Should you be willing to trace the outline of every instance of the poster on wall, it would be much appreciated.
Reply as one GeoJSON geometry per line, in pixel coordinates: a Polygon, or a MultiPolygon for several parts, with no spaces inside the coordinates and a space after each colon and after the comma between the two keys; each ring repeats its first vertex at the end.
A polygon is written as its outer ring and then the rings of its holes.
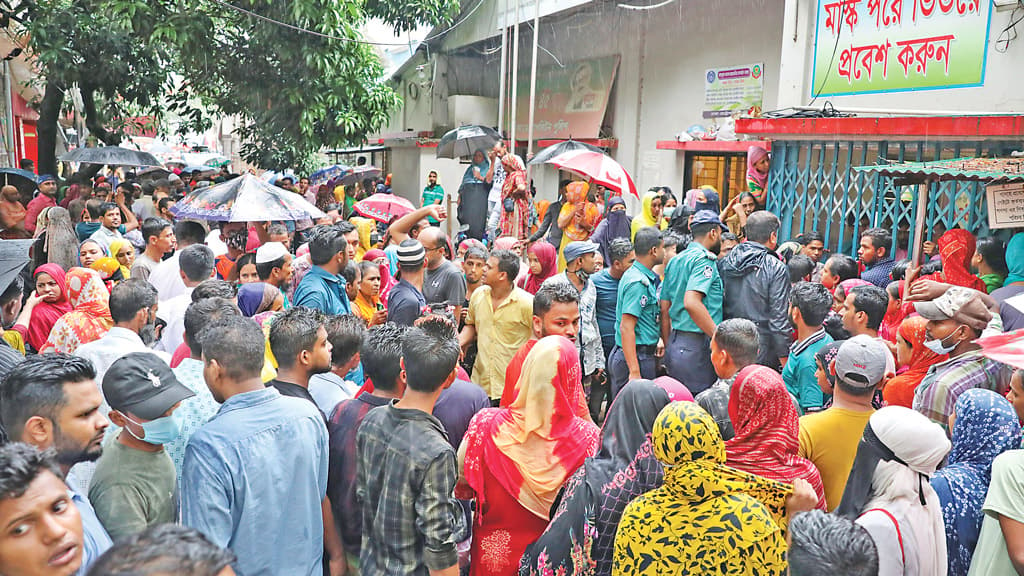
{"type": "Polygon", "coordinates": [[[1024,181],[1015,183],[987,185],[986,190],[988,213],[989,229],[1015,228],[1024,226],[1024,181]]]}
{"type": "Polygon", "coordinates": [[[818,0],[811,97],[979,86],[984,83],[991,8],[991,0],[818,0]]]}
{"type": "Polygon", "coordinates": [[[764,84],[763,86],[764,70],[763,63],[705,70],[705,101],[703,111],[703,118],[729,117],[735,112],[744,112],[754,107],[761,108],[763,104],[764,84]]]}
{"type": "MultiPolygon", "coordinates": [[[[598,138],[620,59],[618,55],[567,63],[564,68],[555,66],[538,68],[537,75],[534,132],[534,139],[598,138]]],[[[530,93],[529,70],[521,70],[519,75],[517,99],[517,139],[524,139],[528,134],[530,93]]]]}

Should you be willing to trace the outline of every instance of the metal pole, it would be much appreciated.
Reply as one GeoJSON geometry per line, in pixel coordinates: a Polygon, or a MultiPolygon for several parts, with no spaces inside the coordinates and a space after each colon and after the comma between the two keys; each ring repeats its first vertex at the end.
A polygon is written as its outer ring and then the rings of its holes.
{"type": "Polygon", "coordinates": [[[14,135],[13,94],[11,78],[11,71],[10,62],[5,60],[3,69],[4,79],[4,93],[6,113],[5,123],[6,123],[5,137],[6,141],[5,146],[7,148],[9,163],[10,167],[18,167],[14,139],[14,135]]]}
{"type": "Polygon", "coordinates": [[[497,125],[499,133],[504,134],[505,118],[504,114],[505,110],[507,62],[507,22],[508,0],[504,0],[504,9],[501,13],[503,18],[501,29],[502,35],[500,73],[499,86],[498,111],[498,121],[497,125]]]}
{"type": "Polygon", "coordinates": [[[916,268],[920,267],[923,259],[923,242],[925,231],[926,219],[928,208],[928,198],[931,181],[930,179],[923,184],[919,186],[917,202],[917,208],[915,222],[914,243],[911,267],[916,268]]]}
{"type": "Polygon", "coordinates": [[[511,124],[510,129],[511,151],[514,154],[516,145],[517,123],[518,74],[519,54],[519,40],[520,0],[515,0],[515,20],[513,28],[513,58],[511,63],[512,69],[512,96],[510,104],[510,112],[511,124]]]}
{"type": "Polygon", "coordinates": [[[535,98],[537,74],[538,41],[539,29],[540,0],[534,0],[535,4],[535,11],[533,23],[533,46],[531,67],[530,90],[530,100],[528,120],[528,133],[527,156],[532,155],[534,142],[534,126],[535,98]]]}

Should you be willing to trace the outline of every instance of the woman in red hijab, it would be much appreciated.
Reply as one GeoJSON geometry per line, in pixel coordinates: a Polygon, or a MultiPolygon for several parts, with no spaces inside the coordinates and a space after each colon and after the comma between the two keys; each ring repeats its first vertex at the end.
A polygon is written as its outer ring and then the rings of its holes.
{"type": "Polygon", "coordinates": [[[483,409],[472,419],[459,452],[464,476],[456,491],[458,497],[477,500],[476,525],[473,530],[471,576],[518,576],[519,563],[527,546],[537,540],[548,525],[550,510],[557,494],[565,482],[599,447],[600,431],[594,424],[575,415],[573,407],[578,406],[583,395],[579,354],[572,342],[562,336],[549,336],[538,341],[526,359],[519,382],[519,394],[508,408],[483,409]]]}
{"type": "Polygon", "coordinates": [[[810,461],[799,456],[799,433],[798,414],[780,375],[772,369],[754,364],[740,371],[731,390],[728,409],[737,434],[726,442],[727,465],[766,478],[790,484],[798,477],[810,483],[818,496],[818,509],[826,510],[825,496],[819,471],[810,461]]]}
{"type": "Polygon", "coordinates": [[[883,391],[883,398],[888,405],[896,405],[912,408],[915,391],[931,367],[936,364],[947,360],[949,356],[936,354],[924,346],[927,320],[919,316],[914,316],[904,320],[898,328],[896,346],[898,367],[906,367],[906,370],[889,380],[883,391]]]}
{"type": "Polygon", "coordinates": [[[36,288],[32,296],[28,300],[25,307],[31,310],[27,326],[17,325],[13,328],[22,333],[25,342],[37,351],[41,350],[47,339],[53,326],[59,318],[73,309],[69,301],[65,270],[60,265],[52,263],[39,266],[34,273],[36,288]]]}
{"type": "Polygon", "coordinates": [[[942,263],[942,272],[923,277],[928,279],[974,289],[987,294],[987,288],[984,282],[970,271],[971,261],[976,249],[976,238],[969,232],[962,229],[952,229],[943,234],[937,241],[938,248],[942,263]]]}
{"type": "Polygon", "coordinates": [[[544,281],[557,273],[557,249],[548,242],[542,240],[532,244],[528,250],[529,274],[520,279],[518,286],[531,294],[535,295],[544,281]]]}

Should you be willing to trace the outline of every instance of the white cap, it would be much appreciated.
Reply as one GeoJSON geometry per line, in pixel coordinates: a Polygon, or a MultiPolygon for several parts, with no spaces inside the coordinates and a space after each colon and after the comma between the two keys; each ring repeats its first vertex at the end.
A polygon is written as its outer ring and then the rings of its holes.
{"type": "Polygon", "coordinates": [[[283,257],[289,253],[286,247],[280,242],[267,242],[259,247],[256,252],[255,263],[258,264],[273,262],[283,257]]]}

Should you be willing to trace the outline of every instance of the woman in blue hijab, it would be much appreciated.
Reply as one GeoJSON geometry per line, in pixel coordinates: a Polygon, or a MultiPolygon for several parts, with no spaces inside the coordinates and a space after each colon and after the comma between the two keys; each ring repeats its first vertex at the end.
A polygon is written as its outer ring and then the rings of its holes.
{"type": "Polygon", "coordinates": [[[948,576],[963,576],[967,574],[980,532],[983,516],[982,508],[990,484],[992,463],[996,456],[1021,445],[1021,427],[1016,413],[1008,400],[992,391],[983,389],[971,389],[960,395],[956,402],[952,422],[952,449],[948,456],[948,464],[933,475],[931,483],[941,503],[947,542],[948,576]]]}

